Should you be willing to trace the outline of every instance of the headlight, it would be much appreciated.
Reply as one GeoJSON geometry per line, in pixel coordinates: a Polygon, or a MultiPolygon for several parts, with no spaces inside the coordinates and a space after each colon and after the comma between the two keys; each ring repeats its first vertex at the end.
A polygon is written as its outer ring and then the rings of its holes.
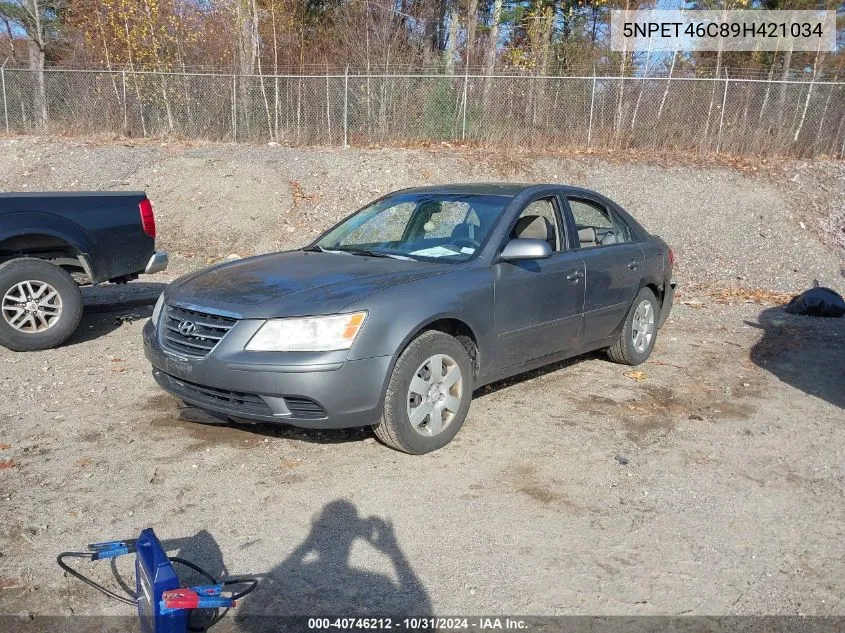
{"type": "Polygon", "coordinates": [[[271,319],[264,323],[246,345],[245,349],[249,351],[328,351],[350,349],[367,315],[366,311],[357,313],[315,317],[271,319]]]}
{"type": "Polygon", "coordinates": [[[164,293],[162,292],[155,304],[151,317],[152,322],[154,327],[157,327],[159,319],[164,303],[164,293]]]}

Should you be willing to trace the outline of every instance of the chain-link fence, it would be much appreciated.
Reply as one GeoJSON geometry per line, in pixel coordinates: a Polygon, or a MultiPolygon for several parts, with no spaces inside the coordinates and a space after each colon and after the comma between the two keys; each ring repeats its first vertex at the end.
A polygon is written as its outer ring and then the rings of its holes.
{"type": "Polygon", "coordinates": [[[108,132],[130,136],[172,136],[195,139],[317,145],[382,145],[453,141],[509,148],[554,149],[643,149],[744,155],[843,156],[845,152],[845,83],[673,77],[570,77],[443,75],[305,75],[263,76],[115,71],[46,70],[41,83],[37,72],[5,68],[1,71],[3,120],[6,131],[81,134],[108,132]]]}

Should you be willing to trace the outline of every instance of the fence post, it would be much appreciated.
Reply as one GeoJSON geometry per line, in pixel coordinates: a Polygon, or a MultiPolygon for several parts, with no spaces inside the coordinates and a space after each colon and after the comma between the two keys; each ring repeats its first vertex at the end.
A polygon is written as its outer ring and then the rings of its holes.
{"type": "Polygon", "coordinates": [[[591,149],[591,137],[593,120],[594,106],[595,95],[596,85],[596,78],[595,69],[594,67],[591,98],[589,120],[588,126],[588,130],[587,149],[591,149]]]}
{"type": "Polygon", "coordinates": [[[126,74],[125,68],[122,71],[122,87],[123,109],[123,126],[124,134],[126,134],[128,130],[128,116],[127,97],[126,74]]]}
{"type": "Polygon", "coordinates": [[[235,73],[232,76],[232,141],[236,143],[237,135],[237,83],[235,73]]]}
{"type": "Polygon", "coordinates": [[[724,117],[726,105],[726,100],[729,82],[729,79],[727,70],[726,68],[725,73],[726,77],[722,103],[717,141],[716,154],[718,154],[720,150],[723,129],[724,117]]]}
{"type": "MultiPolygon", "coordinates": [[[[840,159],[845,158],[845,136],[843,136],[843,140],[841,148],[839,153],[839,157],[840,159]]],[[[843,119],[845,119],[845,115],[843,115],[843,119]]]]}
{"type": "Polygon", "coordinates": [[[2,84],[2,91],[4,111],[5,123],[6,132],[9,133],[10,129],[9,122],[8,108],[6,91],[5,74],[5,66],[8,60],[8,57],[0,68],[0,81],[2,84]]]}
{"type": "Polygon", "coordinates": [[[465,66],[465,73],[463,86],[462,109],[463,109],[462,116],[462,128],[461,139],[465,141],[466,135],[467,114],[468,82],[468,60],[465,66]]]}
{"type": "Polygon", "coordinates": [[[344,90],[343,113],[343,144],[344,148],[348,148],[348,73],[348,64],[345,69],[344,82],[344,90]]]}
{"type": "Polygon", "coordinates": [[[327,125],[328,143],[330,146],[332,142],[331,135],[331,127],[330,104],[331,106],[330,97],[330,81],[328,65],[327,64],[326,71],[326,107],[327,125]]]}

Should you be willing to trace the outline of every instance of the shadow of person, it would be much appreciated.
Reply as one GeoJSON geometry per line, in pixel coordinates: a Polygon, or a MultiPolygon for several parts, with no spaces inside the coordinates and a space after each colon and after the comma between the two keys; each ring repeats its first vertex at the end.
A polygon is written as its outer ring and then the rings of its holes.
{"type": "Polygon", "coordinates": [[[750,359],[758,366],[770,372],[780,380],[808,394],[824,400],[840,408],[845,408],[845,322],[845,318],[819,318],[790,315],[780,307],[766,309],[761,312],[757,323],[745,321],[747,325],[763,330],[763,336],[750,349],[750,359]]]}
{"type": "Polygon", "coordinates": [[[237,607],[236,618],[241,630],[253,632],[279,630],[286,618],[291,623],[313,617],[391,617],[432,616],[432,606],[429,596],[398,545],[392,525],[378,517],[360,518],[354,505],[346,500],[336,500],[325,506],[306,538],[288,558],[260,578],[258,588],[237,607]],[[357,540],[365,542],[387,557],[391,564],[395,579],[387,575],[350,566],[350,553],[357,540]]]}
{"type": "MultiPolygon", "coordinates": [[[[201,568],[217,580],[230,574],[225,564],[222,552],[214,536],[206,530],[202,529],[194,535],[189,537],[163,540],[162,544],[168,552],[177,552],[172,556],[190,561],[201,568]]],[[[208,584],[208,580],[191,569],[183,566],[176,570],[182,578],[187,579],[183,584],[189,585],[208,584]]]]}

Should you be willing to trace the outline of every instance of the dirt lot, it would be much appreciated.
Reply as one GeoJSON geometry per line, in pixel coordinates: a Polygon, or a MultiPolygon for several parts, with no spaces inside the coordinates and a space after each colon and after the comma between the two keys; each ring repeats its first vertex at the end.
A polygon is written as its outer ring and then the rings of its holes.
{"type": "MultiPolygon", "coordinates": [[[[178,552],[217,573],[260,574],[263,584],[239,606],[239,614],[373,613],[506,614],[845,614],[845,322],[789,316],[767,299],[806,287],[813,278],[842,291],[840,254],[845,177],[843,163],[793,163],[755,174],[721,167],[616,164],[594,158],[505,159],[456,151],[341,151],[221,146],[194,147],[98,145],[51,139],[0,139],[0,182],[4,188],[146,188],[156,204],[163,246],[177,253],[172,271],[125,286],[86,290],[87,311],[78,334],[61,350],[26,354],[0,353],[0,614],[124,614],[128,610],[59,573],[54,554],[98,540],[132,536],[150,524],[178,552]],[[212,259],[301,244],[344,212],[388,189],[423,182],[502,179],[559,180],[595,187],[616,198],[680,252],[682,295],[641,376],[593,354],[477,392],[468,420],[453,444],[435,454],[413,458],[383,448],[367,431],[313,432],[265,426],[204,426],[181,417],[177,402],[156,388],[142,353],[139,334],[163,283],[212,259]],[[762,303],[745,302],[755,288],[762,303]]],[[[104,582],[115,583],[105,563],[86,568],[104,582]]]]}

